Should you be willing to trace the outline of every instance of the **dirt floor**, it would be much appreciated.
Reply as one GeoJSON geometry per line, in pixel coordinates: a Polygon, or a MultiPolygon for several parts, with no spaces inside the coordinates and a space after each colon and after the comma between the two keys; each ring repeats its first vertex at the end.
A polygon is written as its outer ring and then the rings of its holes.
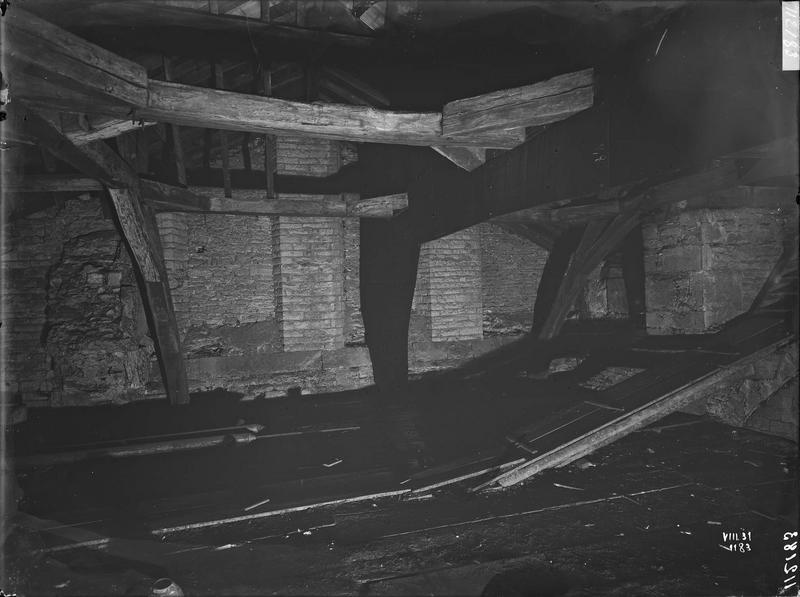
{"type": "Polygon", "coordinates": [[[476,494],[459,485],[413,501],[390,498],[157,535],[126,527],[126,516],[77,521],[79,525],[58,528],[65,519],[49,522],[49,530],[39,533],[30,530],[35,524],[24,523],[7,541],[5,590],[24,595],[145,595],[156,578],[171,577],[187,595],[649,595],[777,595],[784,583],[783,533],[797,530],[797,444],[678,413],[562,469],[547,471],[515,489],[476,494]],[[79,529],[98,540],[94,548],[76,548],[63,538],[65,529],[79,529]],[[748,533],[746,541],[729,541],[725,533],[748,533]]]}

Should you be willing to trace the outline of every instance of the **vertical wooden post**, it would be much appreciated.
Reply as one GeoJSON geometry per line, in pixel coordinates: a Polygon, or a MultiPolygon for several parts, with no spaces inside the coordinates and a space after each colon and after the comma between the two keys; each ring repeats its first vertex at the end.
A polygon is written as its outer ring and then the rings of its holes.
{"type": "Polygon", "coordinates": [[[580,227],[574,227],[565,231],[556,238],[550,251],[541,276],[537,290],[534,307],[531,334],[535,337],[539,336],[547,316],[552,310],[558,291],[574,253],[580,241],[583,231],[580,227]]]}
{"type": "Polygon", "coordinates": [[[390,394],[402,390],[408,383],[408,334],[412,302],[416,280],[420,246],[403,222],[368,219],[361,218],[360,223],[360,282],[361,304],[366,340],[372,362],[374,381],[383,394],[390,394]]]}
{"type": "MultiPolygon", "coordinates": [[[[182,142],[180,134],[180,126],[173,124],[168,125],[169,138],[175,165],[175,180],[179,185],[186,186],[186,172],[184,154],[182,142]]],[[[165,80],[169,82],[174,80],[171,58],[164,56],[162,58],[165,80]]]]}
{"type": "MultiPolygon", "coordinates": [[[[220,129],[218,132],[220,137],[224,192],[225,197],[232,198],[232,190],[230,170],[230,158],[228,150],[228,132],[220,129]]],[[[214,85],[215,89],[224,89],[224,72],[221,65],[218,61],[212,61],[211,66],[214,85]]],[[[219,4],[218,0],[210,0],[209,9],[212,14],[219,14],[219,4]]]]}
{"type": "Polygon", "coordinates": [[[639,222],[637,210],[619,214],[612,219],[593,220],[581,232],[576,247],[575,240],[577,233],[571,233],[558,252],[551,252],[551,259],[557,262],[547,280],[547,287],[542,287],[544,276],[540,282],[540,292],[549,303],[549,308],[539,316],[535,313],[534,334],[540,339],[545,340],[553,338],[559,334],[572,306],[584,286],[589,275],[615,247],[619,245],[630,232],[639,222]],[[575,246],[572,256],[568,257],[570,246],[575,246]]]}

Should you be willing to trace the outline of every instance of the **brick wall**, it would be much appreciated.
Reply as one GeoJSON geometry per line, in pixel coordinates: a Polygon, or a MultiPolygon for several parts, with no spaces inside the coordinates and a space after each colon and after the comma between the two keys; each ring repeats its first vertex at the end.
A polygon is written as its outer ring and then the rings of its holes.
{"type": "Polygon", "coordinates": [[[645,249],[647,327],[649,332],[660,334],[705,332],[746,311],[781,252],[787,218],[777,210],[759,209],[704,209],[654,214],[643,226],[645,249]]]}
{"type": "MultiPolygon", "coordinates": [[[[276,140],[277,170],[279,174],[322,177],[333,174],[342,166],[357,161],[357,151],[354,144],[345,142],[299,137],[277,136],[276,140]]],[[[252,170],[264,170],[264,152],[263,135],[254,135],[249,145],[252,170]]],[[[230,168],[244,168],[244,162],[240,144],[229,146],[230,168]]],[[[211,167],[221,168],[221,152],[212,156],[211,167]]]]}
{"type": "Polygon", "coordinates": [[[267,217],[241,217],[219,214],[204,214],[171,213],[157,215],[157,219],[178,326],[182,337],[184,352],[188,358],[216,355],[234,355],[252,351],[267,352],[280,349],[275,318],[274,290],[272,272],[272,256],[271,219],[267,217]]]}
{"type": "Polygon", "coordinates": [[[342,148],[340,142],[318,139],[312,139],[301,137],[283,137],[277,137],[278,174],[309,176],[325,176],[333,174],[338,170],[342,162],[341,153],[342,148]]]}
{"type": "Polygon", "coordinates": [[[510,233],[489,223],[478,225],[481,238],[481,260],[483,315],[483,331],[489,335],[523,333],[530,329],[532,323],[533,307],[540,277],[548,256],[548,252],[531,241],[510,233]]]}
{"type": "Polygon", "coordinates": [[[430,330],[431,340],[438,341],[462,340],[483,338],[482,315],[480,241],[479,227],[473,227],[425,244],[421,248],[418,272],[417,298],[414,305],[416,312],[424,318],[430,330]]]}
{"type": "Polygon", "coordinates": [[[276,318],[280,327],[282,347],[284,351],[295,351],[338,348],[344,345],[344,259],[343,228],[340,218],[314,218],[280,217],[275,219],[273,226],[273,274],[275,281],[276,318]]]}

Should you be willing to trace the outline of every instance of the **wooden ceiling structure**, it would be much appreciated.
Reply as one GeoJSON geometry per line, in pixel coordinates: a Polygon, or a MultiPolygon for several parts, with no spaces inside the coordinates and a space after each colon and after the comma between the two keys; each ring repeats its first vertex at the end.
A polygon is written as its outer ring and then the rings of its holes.
{"type": "Polygon", "coordinates": [[[630,303],[643,305],[640,215],[666,204],[733,189],[731,203],[752,200],[753,192],[770,205],[792,203],[797,186],[797,79],[776,69],[776,35],[765,25],[774,22],[777,4],[653,2],[491,2],[219,0],[162,2],[17,0],[2,20],[3,75],[11,98],[2,139],[6,212],[17,217],[52,204],[54,193],[107,190],[139,275],[168,395],[175,404],[188,402],[185,369],[154,214],[157,210],[250,215],[308,215],[361,218],[361,305],[377,385],[388,390],[402,388],[407,378],[408,325],[420,244],[490,219],[552,250],[537,297],[534,332],[542,340],[558,335],[569,308],[593,268],[620,246],[630,247],[625,270],[630,303]],[[299,136],[359,143],[359,161],[324,179],[276,175],[275,135],[299,136]],[[264,148],[264,163],[254,167],[250,149],[256,137],[264,148]],[[298,201],[292,194],[320,194],[318,202],[298,201]],[[231,168],[231,154],[240,153],[244,169],[231,168]],[[211,168],[212,157],[221,159],[222,169],[211,168]]]}

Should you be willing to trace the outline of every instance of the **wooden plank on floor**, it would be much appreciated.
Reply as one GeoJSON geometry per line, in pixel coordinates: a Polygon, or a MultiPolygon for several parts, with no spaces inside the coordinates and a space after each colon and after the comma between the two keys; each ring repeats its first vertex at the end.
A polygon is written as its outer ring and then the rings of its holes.
{"type": "Polygon", "coordinates": [[[494,483],[503,486],[513,485],[545,469],[564,465],[588,454],[679,409],[694,400],[704,392],[725,380],[753,362],[770,354],[791,342],[792,337],[784,337],[723,367],[711,366],[705,374],[701,373],[704,363],[699,363],[693,377],[680,386],[671,388],[653,399],[651,391],[647,393],[647,401],[623,415],[602,423],[580,435],[575,435],[566,441],[520,466],[493,479],[494,483]]]}

